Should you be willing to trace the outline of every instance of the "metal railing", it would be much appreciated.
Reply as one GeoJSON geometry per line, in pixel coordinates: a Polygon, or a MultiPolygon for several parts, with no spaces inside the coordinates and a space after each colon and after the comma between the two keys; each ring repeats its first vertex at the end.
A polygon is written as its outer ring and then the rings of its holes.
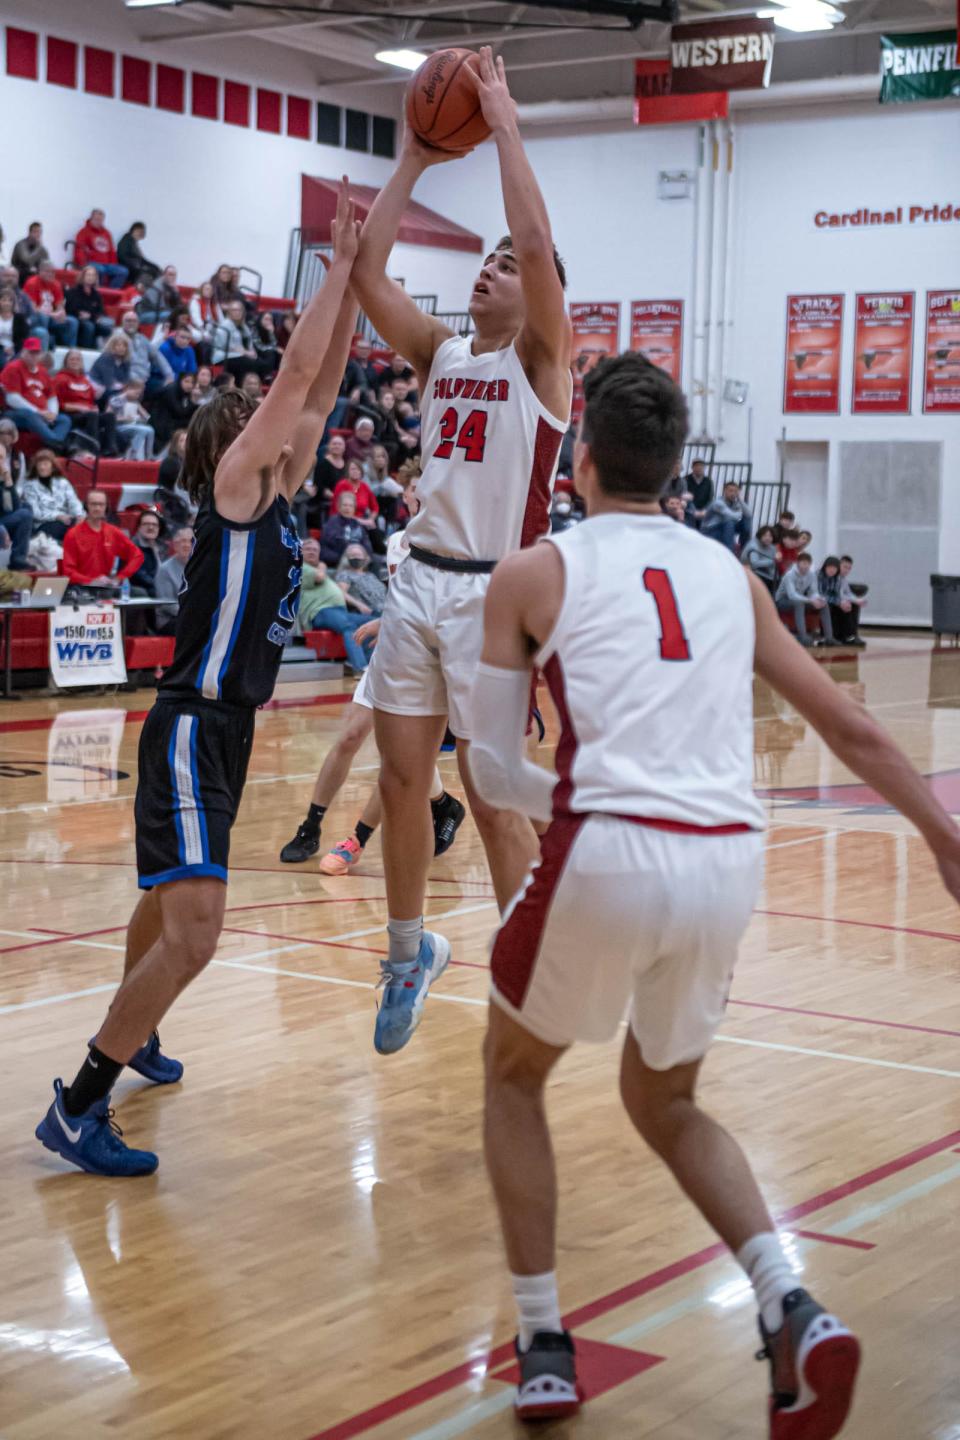
{"type": "Polygon", "coordinates": [[[775,525],[783,511],[789,508],[791,486],[789,482],[777,481],[756,481],[747,479],[743,492],[744,501],[750,509],[753,517],[753,535],[764,525],[775,525]]]}

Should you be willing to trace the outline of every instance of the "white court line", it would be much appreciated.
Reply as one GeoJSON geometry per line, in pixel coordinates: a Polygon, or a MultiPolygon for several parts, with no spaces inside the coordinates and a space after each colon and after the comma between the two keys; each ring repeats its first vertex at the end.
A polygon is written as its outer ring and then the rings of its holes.
{"type": "Polygon", "coordinates": [[[86,989],[4,1006],[0,1006],[0,1016],[16,1012],[43,1007],[110,991],[114,991],[117,987],[117,982],[113,981],[86,989]]]}
{"type": "MultiPolygon", "coordinates": [[[[213,964],[221,967],[252,971],[256,973],[282,976],[342,987],[374,991],[378,986],[373,982],[362,982],[340,977],[323,976],[311,973],[288,970],[272,966],[261,966],[249,964],[244,961],[214,961],[213,964]]],[[[431,998],[438,1001],[484,1007],[488,1004],[486,999],[439,993],[431,991],[431,998]]]]}
{"type": "Polygon", "coordinates": [[[718,1042],[803,1055],[902,1071],[960,1079],[960,1071],[956,1071],[860,1056],[809,1048],[728,1036],[720,1035],[715,1037],[718,1042]]]}
{"type": "Polygon", "coordinates": [[[794,840],[773,843],[765,847],[766,851],[782,849],[812,843],[826,839],[830,832],[825,830],[822,833],[794,840]]]}

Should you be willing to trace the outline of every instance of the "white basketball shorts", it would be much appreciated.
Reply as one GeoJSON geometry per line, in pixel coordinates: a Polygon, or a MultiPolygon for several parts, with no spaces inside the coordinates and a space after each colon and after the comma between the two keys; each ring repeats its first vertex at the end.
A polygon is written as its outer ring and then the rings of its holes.
{"type": "Polygon", "coordinates": [[[369,666],[363,673],[356,687],[352,696],[352,703],[360,706],[369,710],[374,708],[372,703],[368,696],[368,682],[369,666]]]}
{"type": "Polygon", "coordinates": [[[627,1014],[646,1066],[659,1071],[700,1059],[708,1050],[725,1010],[738,948],[755,904],[763,874],[764,843],[761,831],[723,834],[666,830],[611,816],[592,814],[555,819],[541,843],[541,856],[507,911],[492,946],[492,999],[536,1038],[559,1048],[577,1041],[608,1042],[627,1014]]]}
{"type": "Polygon", "coordinates": [[[448,715],[449,727],[458,738],[470,740],[470,699],[483,641],[483,607],[490,576],[486,574],[461,574],[439,570],[416,561],[412,556],[400,566],[390,584],[379,637],[368,671],[367,698],[374,708],[391,713],[418,716],[448,715]]]}

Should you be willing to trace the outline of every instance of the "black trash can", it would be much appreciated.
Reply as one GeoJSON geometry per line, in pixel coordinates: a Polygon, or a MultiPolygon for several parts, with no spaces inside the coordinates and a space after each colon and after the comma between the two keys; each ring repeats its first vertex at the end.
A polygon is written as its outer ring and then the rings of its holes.
{"type": "Polygon", "coordinates": [[[936,636],[943,634],[960,635],[960,576],[951,576],[931,574],[930,579],[932,594],[932,627],[936,636]]]}

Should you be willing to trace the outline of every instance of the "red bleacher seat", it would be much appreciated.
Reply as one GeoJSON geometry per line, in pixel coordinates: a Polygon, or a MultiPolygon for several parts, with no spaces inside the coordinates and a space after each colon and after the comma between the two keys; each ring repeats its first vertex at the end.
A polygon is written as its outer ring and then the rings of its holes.
{"type": "MultiPolygon", "coordinates": [[[[822,630],[820,615],[816,611],[808,610],[806,616],[806,626],[809,635],[819,635],[822,630]]],[[[793,611],[779,611],[782,622],[789,631],[796,634],[796,626],[793,611]]]]}
{"type": "Polygon", "coordinates": [[[259,295],[257,299],[257,311],[273,310],[282,311],[293,311],[297,307],[294,299],[259,295]]]}
{"type": "Polygon", "coordinates": [[[333,631],[325,630],[312,630],[305,633],[304,638],[307,647],[313,650],[318,659],[335,661],[346,659],[346,653],[342,637],[333,631]]]}
{"type": "Polygon", "coordinates": [[[174,637],[158,636],[129,636],[125,637],[125,657],[128,670],[149,670],[160,671],[171,664],[173,658],[175,641],[174,637]]]}
{"type": "Polygon", "coordinates": [[[103,488],[110,484],[121,485],[140,485],[157,486],[160,466],[160,461],[131,461],[115,459],[105,459],[100,461],[97,473],[97,482],[99,487],[103,488]]]}
{"type": "MultiPolygon", "coordinates": [[[[11,612],[11,662],[13,670],[46,670],[48,663],[49,612],[38,612],[25,611],[21,613],[11,612]]],[[[0,637],[0,664],[4,664],[3,645],[0,637]]]]}

